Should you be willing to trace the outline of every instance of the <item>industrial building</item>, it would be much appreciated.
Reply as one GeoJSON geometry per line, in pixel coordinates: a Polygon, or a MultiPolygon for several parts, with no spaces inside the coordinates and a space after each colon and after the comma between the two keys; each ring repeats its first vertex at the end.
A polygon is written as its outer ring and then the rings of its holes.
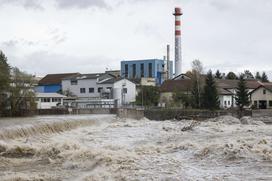
{"type": "Polygon", "coordinates": [[[165,78],[167,73],[169,73],[169,78],[172,78],[173,74],[173,65],[172,61],[169,61],[169,71],[166,71],[167,62],[166,60],[158,59],[145,59],[143,60],[127,60],[121,61],[121,77],[131,79],[135,79],[133,80],[144,78],[154,78],[156,82],[157,85],[161,85],[166,78],[165,78]]]}
{"type": "Polygon", "coordinates": [[[83,108],[108,107],[123,106],[135,102],[136,96],[136,84],[124,78],[119,78],[111,74],[107,73],[97,73],[95,74],[82,74],[63,79],[62,84],[63,92],[70,97],[65,99],[65,104],[74,107],[83,108]]]}

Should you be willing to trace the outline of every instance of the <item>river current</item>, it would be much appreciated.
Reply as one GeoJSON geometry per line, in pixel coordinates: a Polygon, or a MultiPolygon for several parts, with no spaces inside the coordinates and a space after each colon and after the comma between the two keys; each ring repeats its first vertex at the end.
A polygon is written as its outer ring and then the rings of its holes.
{"type": "Polygon", "coordinates": [[[0,180],[81,180],[85,181],[102,180],[160,180],[164,181],[181,180],[272,180],[272,125],[266,125],[260,121],[249,118],[242,120],[226,116],[199,122],[195,122],[191,120],[173,121],[152,121],[145,119],[139,120],[119,119],[112,115],[83,115],[81,116],[48,116],[28,118],[0,119],[0,180]]]}

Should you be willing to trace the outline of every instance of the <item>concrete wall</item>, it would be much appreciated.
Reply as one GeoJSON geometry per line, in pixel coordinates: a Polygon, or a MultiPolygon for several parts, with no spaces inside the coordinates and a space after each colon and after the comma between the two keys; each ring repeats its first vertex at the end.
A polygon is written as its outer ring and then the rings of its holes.
{"type": "Polygon", "coordinates": [[[140,120],[140,119],[144,118],[144,110],[140,109],[135,109],[123,108],[119,108],[121,109],[117,109],[117,116],[120,118],[128,118],[140,120]]]}
{"type": "Polygon", "coordinates": [[[117,112],[118,111],[114,108],[109,109],[107,108],[103,108],[85,109],[68,109],[64,108],[66,109],[41,109],[37,110],[37,114],[40,115],[55,115],[72,114],[116,114],[117,112]]]}
{"type": "MultiPolygon", "coordinates": [[[[145,117],[151,120],[170,120],[175,119],[179,120],[184,119],[197,119],[195,120],[211,118],[226,115],[231,115],[229,116],[239,117],[238,111],[232,110],[234,111],[226,110],[218,110],[214,111],[204,110],[192,110],[182,109],[176,108],[178,109],[149,109],[144,111],[144,113],[145,117]]],[[[251,116],[253,112],[249,111],[245,111],[244,114],[246,116],[251,116]]]]}

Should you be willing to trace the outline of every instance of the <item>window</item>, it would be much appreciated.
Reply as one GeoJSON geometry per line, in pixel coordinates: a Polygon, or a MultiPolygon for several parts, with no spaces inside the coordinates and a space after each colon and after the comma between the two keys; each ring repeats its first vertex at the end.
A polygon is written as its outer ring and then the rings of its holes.
{"type": "Polygon", "coordinates": [[[254,101],[254,105],[257,106],[257,101],[254,101]]]}
{"type": "Polygon", "coordinates": [[[61,102],[61,99],[59,98],[52,98],[52,102],[61,102]]]}
{"type": "Polygon", "coordinates": [[[72,80],[70,81],[71,85],[77,85],[78,83],[78,81],[76,80],[72,80]]]}
{"type": "Polygon", "coordinates": [[[134,79],[136,76],[136,64],[133,64],[132,67],[132,75],[134,79]]]}
{"type": "Polygon", "coordinates": [[[230,101],[228,101],[228,105],[230,105],[230,101]]]}
{"type": "Polygon", "coordinates": [[[125,77],[128,78],[128,64],[125,64],[125,77]]]}
{"type": "Polygon", "coordinates": [[[86,89],[84,88],[80,88],[80,93],[86,93],[86,89]]]}
{"type": "Polygon", "coordinates": [[[127,92],[127,88],[123,88],[123,93],[126,94],[127,92]]]}
{"type": "Polygon", "coordinates": [[[269,103],[269,107],[272,107],[272,101],[270,99],[269,103]]]}
{"type": "Polygon", "coordinates": [[[102,92],[103,88],[104,87],[99,87],[98,89],[98,93],[102,92]]]}
{"type": "Polygon", "coordinates": [[[41,102],[50,102],[50,98],[41,98],[41,102]]]}
{"type": "Polygon", "coordinates": [[[94,88],[89,88],[89,93],[94,93],[94,88]]]}
{"type": "Polygon", "coordinates": [[[149,73],[148,71],[149,75],[148,73],[149,77],[152,77],[152,63],[150,63],[149,62],[148,67],[149,73]]]}
{"type": "Polygon", "coordinates": [[[266,90],[264,88],[263,93],[264,94],[266,94],[266,90]]]}
{"type": "Polygon", "coordinates": [[[227,105],[227,101],[224,101],[224,105],[227,105]]]}
{"type": "Polygon", "coordinates": [[[142,62],[141,67],[141,77],[144,77],[144,64],[142,62]]]}

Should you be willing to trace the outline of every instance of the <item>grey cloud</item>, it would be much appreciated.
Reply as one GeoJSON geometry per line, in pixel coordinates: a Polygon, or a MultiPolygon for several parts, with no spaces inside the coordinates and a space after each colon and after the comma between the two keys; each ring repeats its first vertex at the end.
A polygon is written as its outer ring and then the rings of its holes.
{"type": "Polygon", "coordinates": [[[15,47],[18,43],[18,41],[16,40],[7,40],[9,41],[5,41],[1,43],[3,46],[10,47],[15,47]]]}
{"type": "Polygon", "coordinates": [[[108,8],[108,7],[107,3],[103,0],[56,0],[57,6],[60,8],[83,8],[81,9],[86,8],[93,7],[104,8],[108,8]]]}
{"type": "MultiPolygon", "coordinates": [[[[61,9],[74,8],[80,8],[82,9],[92,7],[103,8],[107,8],[109,7],[107,3],[103,0],[51,0],[56,3],[57,7],[61,9]]],[[[27,9],[32,9],[43,10],[45,1],[42,2],[42,0],[0,0],[0,6],[3,5],[10,4],[20,6],[22,6],[27,9]]]]}
{"type": "Polygon", "coordinates": [[[0,6],[2,5],[9,4],[13,4],[15,5],[22,6],[27,9],[33,9],[42,10],[44,9],[42,5],[41,0],[0,0],[0,6]]]}
{"type": "Polygon", "coordinates": [[[102,72],[106,70],[106,68],[114,69],[118,67],[120,62],[116,63],[113,59],[104,57],[100,57],[90,56],[87,57],[73,56],[62,54],[54,53],[47,51],[40,50],[42,51],[37,51],[27,55],[22,58],[12,58],[8,60],[13,62],[11,63],[17,66],[23,70],[33,74],[41,75],[45,75],[51,73],[79,72],[82,73],[93,73],[102,72]]]}
{"type": "Polygon", "coordinates": [[[55,29],[50,32],[49,33],[52,38],[50,39],[57,44],[59,44],[65,42],[67,39],[66,35],[63,31],[62,33],[59,29],[55,29]]]}
{"type": "Polygon", "coordinates": [[[2,42],[1,45],[5,46],[6,47],[14,47],[18,45],[22,45],[33,46],[39,44],[39,42],[27,41],[29,40],[22,39],[18,39],[16,40],[10,40],[2,42]]]}

